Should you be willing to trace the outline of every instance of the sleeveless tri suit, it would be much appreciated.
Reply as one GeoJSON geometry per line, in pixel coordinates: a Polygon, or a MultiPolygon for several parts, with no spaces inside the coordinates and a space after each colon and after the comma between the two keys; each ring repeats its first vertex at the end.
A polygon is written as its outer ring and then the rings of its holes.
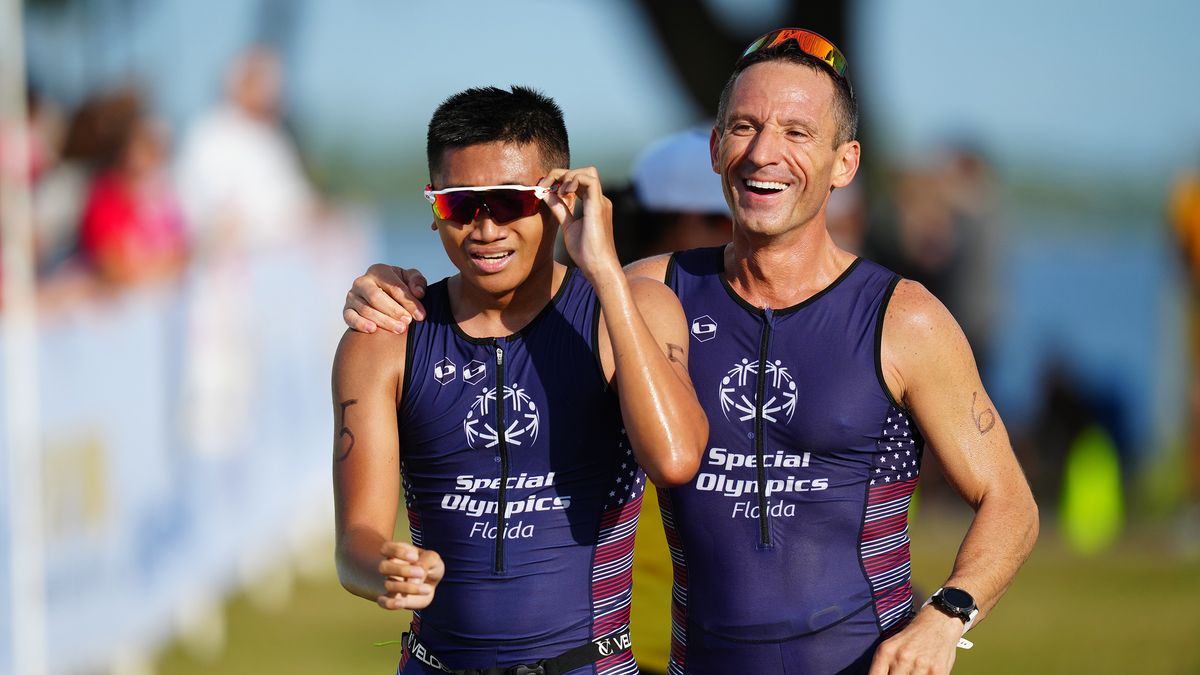
{"type": "Polygon", "coordinates": [[[865,672],[879,640],[906,624],[913,611],[906,513],[918,476],[923,444],[907,412],[891,398],[883,379],[879,360],[883,313],[899,277],[879,265],[860,258],[826,289],[797,306],[773,310],[752,307],[730,288],[724,277],[722,247],[676,253],[669,262],[666,281],[682,302],[691,329],[689,371],[710,424],[710,436],[698,475],[687,485],[659,493],[675,570],[671,674],[865,672]]]}
{"type": "MultiPolygon", "coordinates": [[[[411,324],[399,420],[402,476],[413,542],[440,553],[447,571],[429,608],[414,613],[411,631],[420,642],[406,645],[398,673],[443,673],[412,652],[423,649],[451,669],[490,668],[533,663],[625,629],[628,623],[633,539],[645,481],[623,432],[617,397],[605,381],[597,355],[598,299],[582,275],[571,269],[548,306],[522,330],[508,337],[479,339],[464,334],[453,319],[445,280],[429,286],[424,303],[428,319],[411,324]]],[[[614,675],[638,672],[631,652],[611,640],[596,663],[569,672],[614,675]]]]}

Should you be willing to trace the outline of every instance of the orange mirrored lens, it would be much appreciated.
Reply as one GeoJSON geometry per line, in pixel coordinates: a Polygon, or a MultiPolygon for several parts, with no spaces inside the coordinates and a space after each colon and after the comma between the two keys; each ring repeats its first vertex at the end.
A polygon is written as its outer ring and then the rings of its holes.
{"type": "Polygon", "coordinates": [[[755,40],[747,47],[739,61],[759,51],[783,45],[792,40],[801,51],[823,61],[839,75],[844,77],[846,65],[846,60],[844,56],[831,41],[816,33],[802,29],[780,29],[768,33],[755,40]]]}

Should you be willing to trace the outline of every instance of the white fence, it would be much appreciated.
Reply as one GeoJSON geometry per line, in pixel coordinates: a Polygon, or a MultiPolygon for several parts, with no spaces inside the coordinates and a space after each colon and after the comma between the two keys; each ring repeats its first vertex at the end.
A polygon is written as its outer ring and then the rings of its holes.
{"type": "MultiPolygon", "coordinates": [[[[44,502],[48,660],[50,672],[95,672],[134,662],[221,600],[241,583],[287,572],[301,543],[331,529],[329,369],[341,329],[340,308],[348,283],[366,267],[367,237],[358,229],[324,233],[303,246],[252,259],[229,260],[192,271],[181,284],[132,293],[41,318],[38,328],[39,430],[44,502]]],[[[0,645],[0,673],[12,672],[12,628],[24,619],[13,606],[9,572],[12,549],[9,495],[0,496],[0,645]]],[[[0,458],[9,453],[0,434],[0,458]]],[[[20,396],[22,392],[2,391],[0,396],[20,396]]]]}

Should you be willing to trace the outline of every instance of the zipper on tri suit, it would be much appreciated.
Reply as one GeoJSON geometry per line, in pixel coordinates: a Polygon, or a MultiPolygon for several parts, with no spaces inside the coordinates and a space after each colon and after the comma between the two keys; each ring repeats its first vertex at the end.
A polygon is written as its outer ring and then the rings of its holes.
{"type": "Polygon", "coordinates": [[[760,545],[767,546],[771,545],[766,490],[766,472],[764,464],[763,413],[765,390],[767,355],[771,326],[773,322],[773,309],[764,307],[762,331],[759,350],[755,421],[755,446],[759,511],[760,545]]]}
{"type": "Polygon", "coordinates": [[[509,462],[506,439],[504,388],[504,352],[498,341],[492,339],[496,357],[496,399],[495,403],[497,430],[498,447],[500,462],[500,479],[498,499],[495,562],[494,572],[498,574],[504,571],[504,532],[506,516],[506,486],[509,470],[509,462]]]}

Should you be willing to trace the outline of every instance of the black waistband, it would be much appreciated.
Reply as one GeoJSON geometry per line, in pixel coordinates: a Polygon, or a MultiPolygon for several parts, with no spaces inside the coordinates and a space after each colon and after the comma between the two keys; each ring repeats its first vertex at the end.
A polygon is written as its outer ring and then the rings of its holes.
{"type": "Polygon", "coordinates": [[[601,637],[569,650],[553,658],[539,661],[535,663],[483,669],[467,669],[455,670],[451,669],[425,647],[413,633],[405,633],[403,637],[404,647],[412,657],[433,668],[452,675],[559,675],[593,663],[603,658],[620,654],[630,650],[631,646],[631,637],[628,627],[620,631],[601,637]]]}

